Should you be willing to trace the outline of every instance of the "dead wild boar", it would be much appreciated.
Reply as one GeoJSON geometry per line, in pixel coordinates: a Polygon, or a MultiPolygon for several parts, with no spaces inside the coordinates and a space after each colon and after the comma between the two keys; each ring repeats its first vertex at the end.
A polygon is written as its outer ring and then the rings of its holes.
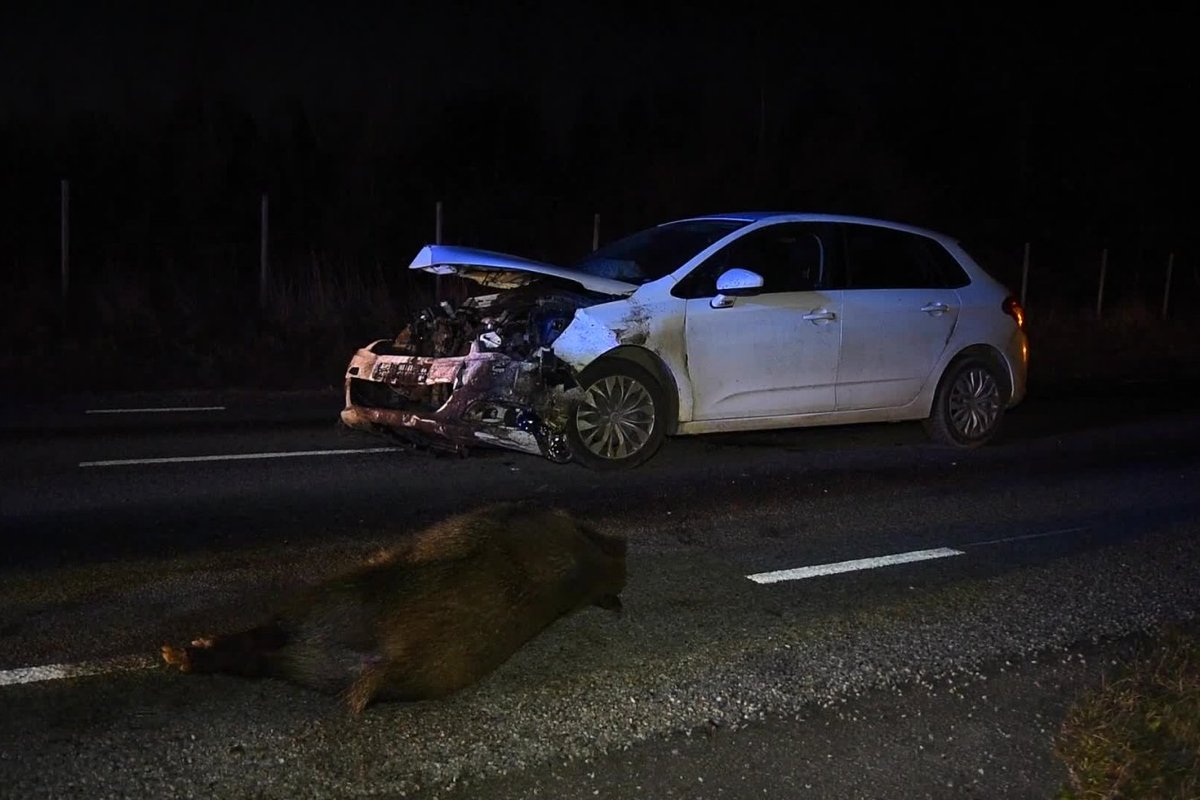
{"type": "Polygon", "coordinates": [[[525,503],[507,503],[452,517],[409,537],[405,543],[358,568],[304,591],[265,624],[244,631],[200,639],[185,647],[162,646],[163,660],[186,672],[221,672],[247,676],[273,676],[321,691],[340,694],[356,714],[374,699],[418,700],[442,697],[473,683],[507,660],[518,648],[561,617],[589,605],[620,612],[619,594],[625,585],[625,540],[600,533],[565,513],[525,503]]]}

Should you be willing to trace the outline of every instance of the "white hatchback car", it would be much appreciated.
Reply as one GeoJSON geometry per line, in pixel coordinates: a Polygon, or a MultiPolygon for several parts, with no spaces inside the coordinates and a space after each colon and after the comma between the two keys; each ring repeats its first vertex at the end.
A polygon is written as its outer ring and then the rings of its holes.
{"type": "Polygon", "coordinates": [[[668,435],[879,421],[924,420],[934,440],[958,447],[978,446],[995,436],[1005,410],[1025,396],[1028,350],[1021,307],[1015,298],[975,262],[952,237],[910,226],[858,217],[791,213],[737,213],[668,222],[613,242],[569,268],[468,248],[430,244],[419,252],[410,268],[464,277],[496,291],[471,297],[456,307],[445,302],[418,315],[394,340],[379,340],[356,352],[348,368],[343,422],[352,427],[389,432],[462,451],[476,444],[498,445],[599,468],[633,467],[651,457],[668,435]]]}

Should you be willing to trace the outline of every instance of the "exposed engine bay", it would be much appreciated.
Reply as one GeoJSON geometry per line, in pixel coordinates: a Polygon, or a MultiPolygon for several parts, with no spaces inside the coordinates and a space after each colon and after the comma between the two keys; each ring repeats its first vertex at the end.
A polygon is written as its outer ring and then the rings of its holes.
{"type": "Polygon", "coordinates": [[[571,459],[564,431],[568,408],[578,390],[570,369],[551,352],[550,346],[571,321],[577,309],[608,299],[582,292],[547,288],[543,284],[472,297],[455,306],[447,301],[419,312],[393,340],[379,340],[356,352],[346,374],[346,407],[340,418],[350,427],[389,433],[419,443],[464,453],[473,445],[487,444],[540,454],[560,463],[571,459]]]}
{"type": "Polygon", "coordinates": [[[456,308],[448,302],[421,311],[392,342],[397,354],[439,357],[468,355],[476,349],[502,352],[516,358],[526,358],[540,347],[548,347],[571,320],[577,308],[593,304],[596,300],[584,294],[564,291],[551,292],[529,288],[468,298],[456,308]]]}

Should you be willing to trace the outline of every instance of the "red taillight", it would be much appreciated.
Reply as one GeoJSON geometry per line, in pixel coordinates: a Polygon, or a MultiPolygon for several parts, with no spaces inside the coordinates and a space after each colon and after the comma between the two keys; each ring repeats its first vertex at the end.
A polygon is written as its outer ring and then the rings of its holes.
{"type": "Polygon", "coordinates": [[[1023,329],[1025,316],[1023,308],[1015,296],[1010,296],[1005,298],[1002,304],[1002,310],[1016,321],[1018,328],[1023,329]]]}

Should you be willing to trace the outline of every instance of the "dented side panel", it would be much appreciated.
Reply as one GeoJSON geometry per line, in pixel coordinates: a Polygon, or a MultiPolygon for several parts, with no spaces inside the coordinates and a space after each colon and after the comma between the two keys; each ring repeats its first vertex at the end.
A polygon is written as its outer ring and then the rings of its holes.
{"type": "Polygon", "coordinates": [[[629,299],[589,307],[577,311],[573,320],[552,344],[552,352],[578,374],[598,359],[619,347],[630,346],[643,348],[655,356],[670,374],[674,385],[664,387],[670,392],[679,391],[679,420],[691,420],[691,404],[684,338],[686,301],[671,296],[667,285],[648,284],[629,299]]]}
{"type": "Polygon", "coordinates": [[[554,354],[576,372],[580,372],[601,355],[619,346],[620,342],[614,329],[596,315],[606,306],[598,306],[577,311],[573,320],[556,339],[552,347],[554,354]]]}

